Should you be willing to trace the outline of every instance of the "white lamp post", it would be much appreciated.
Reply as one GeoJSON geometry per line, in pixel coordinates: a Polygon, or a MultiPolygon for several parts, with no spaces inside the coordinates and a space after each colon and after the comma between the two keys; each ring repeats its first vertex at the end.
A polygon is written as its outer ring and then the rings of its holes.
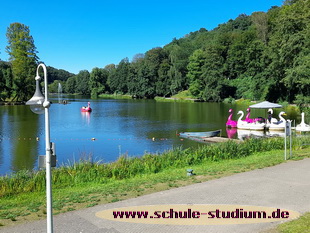
{"type": "Polygon", "coordinates": [[[51,150],[50,135],[49,112],[50,103],[48,99],[48,85],[47,70],[45,65],[41,63],[37,66],[35,81],[36,79],[36,90],[34,96],[30,100],[26,102],[26,105],[30,105],[32,111],[37,114],[43,114],[45,110],[45,130],[46,152],[45,162],[46,168],[46,194],[47,216],[47,232],[52,233],[53,231],[52,203],[52,196],[51,173],[51,150]],[[40,67],[42,67],[44,72],[45,92],[45,98],[42,94],[40,90],[39,80],[41,79],[38,72],[40,67]]]}

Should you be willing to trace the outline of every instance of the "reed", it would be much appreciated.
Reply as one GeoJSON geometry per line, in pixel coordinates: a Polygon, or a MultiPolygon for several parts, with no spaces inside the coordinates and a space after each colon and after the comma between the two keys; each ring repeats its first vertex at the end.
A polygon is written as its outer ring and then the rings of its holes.
{"type": "MultiPolygon", "coordinates": [[[[58,168],[54,168],[52,172],[52,183],[54,188],[77,187],[86,183],[108,183],[109,181],[126,179],[145,174],[157,173],[170,168],[178,168],[185,167],[189,165],[197,165],[207,161],[216,161],[234,159],[245,157],[257,152],[271,151],[272,150],[283,149],[284,145],[283,138],[275,138],[257,139],[253,138],[247,140],[243,143],[237,143],[233,141],[229,141],[224,143],[205,145],[195,149],[191,148],[187,149],[177,148],[163,152],[162,154],[146,154],[141,157],[129,157],[125,155],[121,156],[117,161],[110,163],[103,163],[99,161],[94,162],[90,155],[88,159],[84,159],[77,162],[65,164],[58,168]]],[[[35,171],[29,171],[23,170],[8,176],[4,176],[0,177],[0,197],[10,196],[22,193],[41,191],[45,190],[45,170],[35,171]]],[[[297,137],[293,138],[293,149],[304,147],[309,147],[310,143],[310,136],[306,137],[297,137]]]]}

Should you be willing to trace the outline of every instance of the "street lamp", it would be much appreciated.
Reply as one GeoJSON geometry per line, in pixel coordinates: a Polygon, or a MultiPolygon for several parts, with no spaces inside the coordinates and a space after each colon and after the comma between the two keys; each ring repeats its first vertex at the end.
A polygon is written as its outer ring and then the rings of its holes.
{"type": "Polygon", "coordinates": [[[50,132],[49,115],[49,111],[50,103],[48,99],[48,87],[47,70],[45,65],[41,63],[37,66],[35,81],[36,79],[36,90],[33,96],[30,100],[26,102],[26,105],[30,105],[30,109],[37,114],[43,114],[45,111],[45,130],[46,152],[45,160],[46,174],[46,194],[47,216],[47,232],[52,233],[53,231],[52,203],[52,196],[51,173],[51,158],[52,152],[51,154],[50,132]],[[39,68],[42,67],[44,72],[45,92],[45,98],[41,92],[39,81],[41,78],[39,75],[39,68]]]}

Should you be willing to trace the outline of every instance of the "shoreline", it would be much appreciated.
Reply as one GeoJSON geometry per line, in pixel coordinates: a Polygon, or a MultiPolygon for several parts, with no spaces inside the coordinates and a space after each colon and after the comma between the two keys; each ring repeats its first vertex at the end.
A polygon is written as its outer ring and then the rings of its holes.
{"type": "Polygon", "coordinates": [[[15,101],[11,102],[7,101],[0,101],[0,106],[8,106],[21,105],[25,105],[25,102],[21,101],[15,101]]]}

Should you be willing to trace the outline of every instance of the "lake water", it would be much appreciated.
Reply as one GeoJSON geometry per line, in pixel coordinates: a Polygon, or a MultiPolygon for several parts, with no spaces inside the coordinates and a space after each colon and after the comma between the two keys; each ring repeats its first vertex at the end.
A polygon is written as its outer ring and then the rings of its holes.
{"type": "MultiPolygon", "coordinates": [[[[227,136],[225,124],[228,116],[228,109],[233,107],[235,115],[239,109],[245,111],[248,106],[237,106],[221,103],[193,103],[159,102],[152,100],[123,100],[105,99],[91,100],[80,97],[67,97],[69,104],[65,105],[59,103],[56,97],[50,108],[50,118],[51,140],[56,144],[57,166],[72,163],[81,159],[91,159],[95,161],[109,162],[114,161],[122,154],[130,156],[141,156],[146,152],[159,153],[174,147],[198,147],[200,143],[180,138],[176,133],[187,131],[208,131],[222,129],[222,136],[227,136]],[[93,112],[89,113],[81,113],[80,108],[85,105],[90,101],[93,112]]],[[[0,106],[0,176],[22,169],[37,169],[38,155],[45,155],[45,136],[44,115],[35,115],[28,106],[0,106]]],[[[251,117],[266,116],[266,110],[258,110],[252,109],[251,117]]],[[[234,138],[241,137],[243,132],[230,132],[234,138]]],[[[287,118],[296,119],[296,115],[292,112],[287,118]]],[[[236,114],[233,119],[238,119],[236,114]]]]}

